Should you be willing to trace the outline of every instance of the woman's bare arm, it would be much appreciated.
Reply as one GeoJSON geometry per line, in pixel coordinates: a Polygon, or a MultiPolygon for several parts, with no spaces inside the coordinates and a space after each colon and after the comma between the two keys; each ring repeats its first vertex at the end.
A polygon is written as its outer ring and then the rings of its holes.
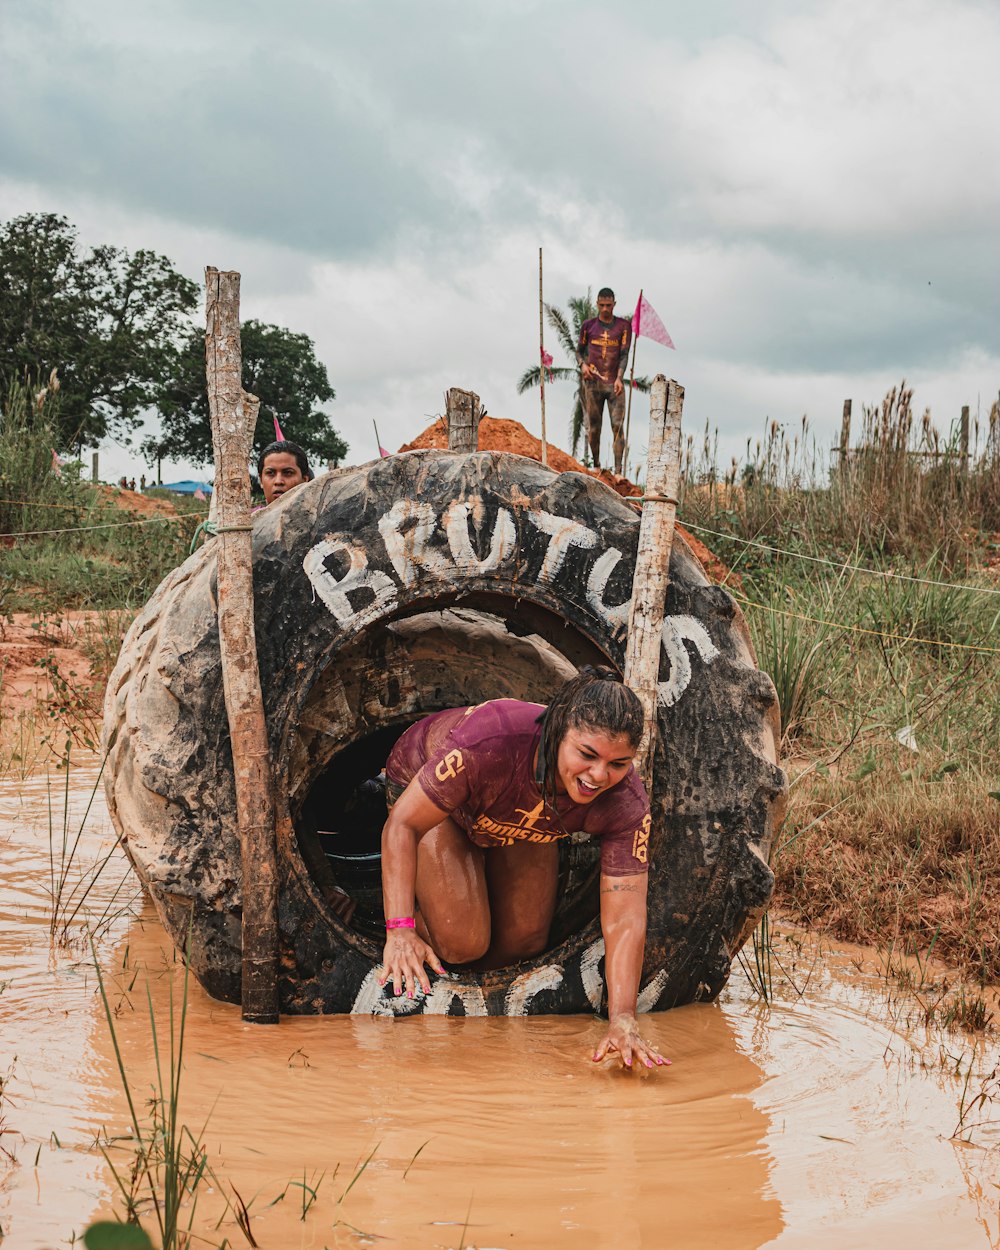
{"type": "Polygon", "coordinates": [[[626,1067],[632,1067],[633,1058],[637,1058],[648,1067],[669,1063],[656,1050],[643,1041],[639,1033],[636,1013],[639,984],[644,952],[646,924],[647,874],[624,876],[600,875],[601,924],[605,942],[605,975],[608,992],[609,1028],[594,1054],[594,1060],[599,1061],[613,1051],[619,1054],[626,1067]]]}
{"type": "MultiPolygon", "coordinates": [[[[384,910],[386,918],[413,917],[415,910],[415,886],[417,847],[420,837],[448,816],[429,799],[414,778],[390,810],[382,835],[382,875],[384,910]]],[[[409,927],[387,930],[380,984],[392,979],[395,994],[399,995],[404,989],[411,998],[418,983],[427,992],[430,986],[424,965],[428,964],[440,973],[444,971],[436,952],[409,927]]]]}

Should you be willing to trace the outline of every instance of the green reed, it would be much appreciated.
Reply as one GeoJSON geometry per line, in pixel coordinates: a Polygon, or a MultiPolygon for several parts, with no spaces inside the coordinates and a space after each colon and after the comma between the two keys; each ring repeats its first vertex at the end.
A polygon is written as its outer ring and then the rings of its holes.
{"type": "Polygon", "coordinates": [[[190,1245],[200,1187],[210,1179],[218,1183],[210,1168],[204,1140],[205,1127],[195,1134],[180,1118],[180,1099],[184,1060],[184,1045],[188,1006],[189,973],[186,960],[179,1011],[176,1006],[172,985],[169,992],[168,1035],[161,1040],[151,993],[147,985],[147,999],[155,1072],[155,1080],[144,1116],[140,1116],[125,1067],[109,997],[92,937],[92,957],[116,1062],[127,1104],[132,1133],[129,1145],[133,1157],[127,1165],[120,1165],[110,1154],[122,1139],[107,1139],[99,1144],[125,1206],[125,1223],[138,1225],[143,1211],[151,1209],[159,1235],[161,1250],[183,1250],[190,1245]]]}

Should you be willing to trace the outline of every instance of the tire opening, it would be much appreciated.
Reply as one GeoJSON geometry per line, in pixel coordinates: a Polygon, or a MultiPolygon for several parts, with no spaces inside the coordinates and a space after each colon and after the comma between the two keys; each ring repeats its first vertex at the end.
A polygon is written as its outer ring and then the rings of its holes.
{"type": "MultiPolygon", "coordinates": [[[[298,739],[293,748],[292,798],[298,847],[321,894],[335,910],[336,889],[344,891],[355,905],[349,928],[380,945],[384,937],[380,845],[386,810],[384,785],[378,778],[393,744],[409,725],[431,712],[506,696],[544,703],[581,662],[599,662],[605,658],[562,621],[552,617],[553,632],[561,647],[536,631],[547,623],[534,611],[527,622],[511,604],[510,618],[465,608],[422,614],[387,624],[341,652],[312,689],[300,715],[298,739]],[[347,709],[357,710],[354,726],[343,725],[347,709]]],[[[555,947],[598,915],[599,844],[570,837],[559,842],[559,885],[549,947],[555,947]]]]}

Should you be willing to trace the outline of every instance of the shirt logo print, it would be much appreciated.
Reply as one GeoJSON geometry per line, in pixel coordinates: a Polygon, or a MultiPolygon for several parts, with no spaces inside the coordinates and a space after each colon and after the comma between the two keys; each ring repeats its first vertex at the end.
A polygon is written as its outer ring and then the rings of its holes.
{"type": "Polygon", "coordinates": [[[633,856],[640,864],[648,864],[648,847],[651,824],[651,817],[648,813],[644,818],[640,827],[635,830],[632,851],[633,856]]]}
{"type": "Polygon", "coordinates": [[[464,770],[464,763],[461,752],[456,749],[447,753],[435,768],[435,775],[439,781],[443,782],[456,777],[458,773],[464,770]]]}
{"type": "Polygon", "coordinates": [[[522,816],[522,820],[519,823],[519,828],[530,830],[534,829],[542,815],[545,803],[543,798],[533,809],[514,809],[514,811],[522,816]]]}

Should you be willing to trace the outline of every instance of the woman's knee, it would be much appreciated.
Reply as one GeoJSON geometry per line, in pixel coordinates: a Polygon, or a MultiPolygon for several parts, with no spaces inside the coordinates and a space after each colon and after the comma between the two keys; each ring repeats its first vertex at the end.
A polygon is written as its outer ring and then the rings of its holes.
{"type": "Polygon", "coordinates": [[[548,947],[549,931],[550,925],[546,922],[533,925],[521,926],[505,935],[505,945],[519,958],[530,958],[543,952],[548,947]]]}
{"type": "Polygon", "coordinates": [[[482,957],[489,948],[491,937],[489,926],[478,925],[470,927],[460,928],[450,926],[439,935],[430,933],[431,943],[439,957],[446,963],[460,965],[474,962],[482,957]]]}

